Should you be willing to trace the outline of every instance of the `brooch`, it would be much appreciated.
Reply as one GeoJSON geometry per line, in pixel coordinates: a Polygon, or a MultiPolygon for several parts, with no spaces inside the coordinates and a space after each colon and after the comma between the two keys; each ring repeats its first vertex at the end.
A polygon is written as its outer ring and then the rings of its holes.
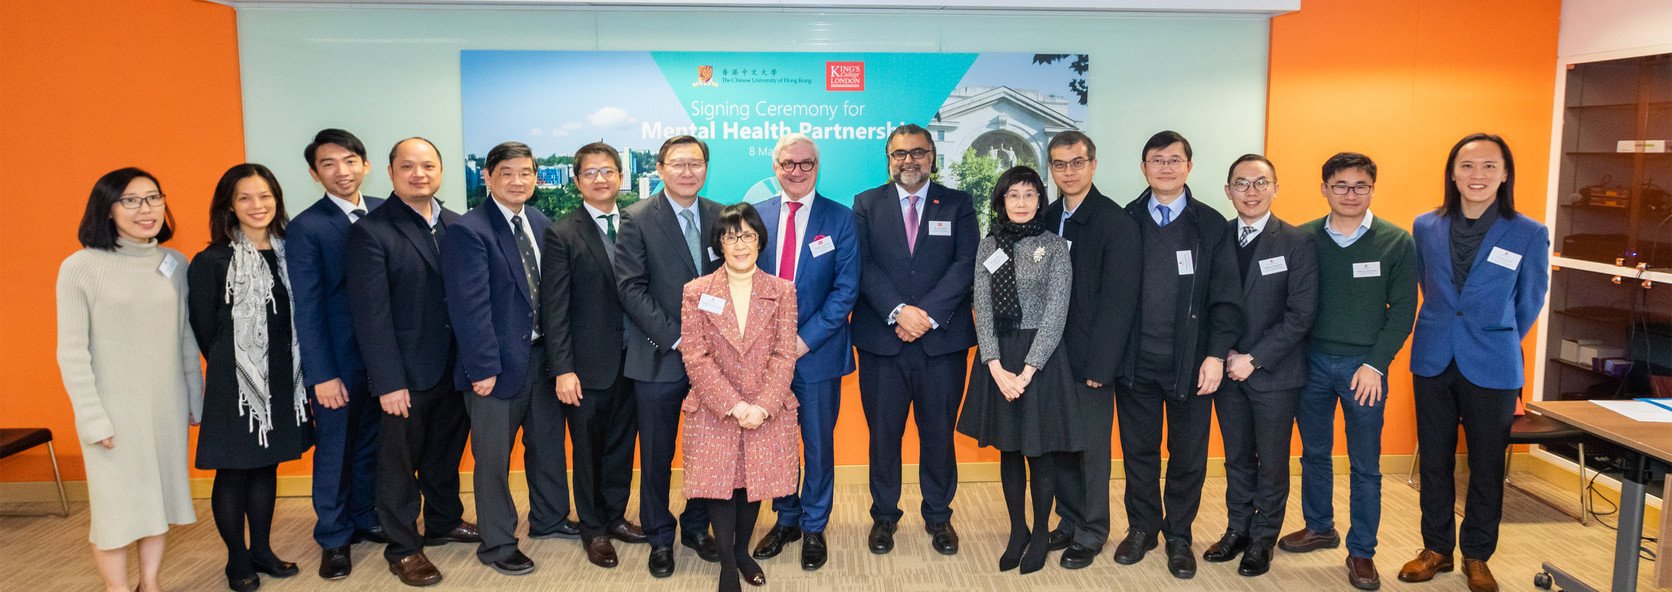
{"type": "Polygon", "coordinates": [[[1033,260],[1036,262],[1041,262],[1045,254],[1045,250],[1043,246],[1039,246],[1041,247],[1037,247],[1033,254],[1033,260]]]}

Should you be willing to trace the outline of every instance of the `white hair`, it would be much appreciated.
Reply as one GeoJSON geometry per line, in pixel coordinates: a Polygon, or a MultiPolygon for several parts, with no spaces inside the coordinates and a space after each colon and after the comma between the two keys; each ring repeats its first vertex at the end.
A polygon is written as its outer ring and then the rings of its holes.
{"type": "Polygon", "coordinates": [[[783,152],[793,145],[800,143],[804,143],[811,148],[815,159],[819,157],[818,147],[811,138],[804,134],[796,132],[783,135],[778,140],[772,152],[773,159],[776,163],[781,157],[783,152]]]}

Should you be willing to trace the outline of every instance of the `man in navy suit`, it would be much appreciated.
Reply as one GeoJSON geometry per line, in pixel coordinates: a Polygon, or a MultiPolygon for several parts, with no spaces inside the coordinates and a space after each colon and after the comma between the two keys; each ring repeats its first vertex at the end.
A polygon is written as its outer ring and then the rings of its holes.
{"type": "Polygon", "coordinates": [[[783,544],[804,536],[800,564],[805,571],[818,570],[828,559],[824,534],[831,508],[834,472],[834,430],[839,410],[841,378],[855,370],[847,320],[858,295],[859,271],[858,245],[850,209],[815,192],[819,165],[817,146],[806,135],[795,133],[780,137],[774,150],[772,166],[782,193],[756,205],[768,228],[768,247],[759,254],[759,267],[795,283],[798,302],[807,304],[798,309],[799,358],[791,388],[799,400],[798,417],[805,455],[801,493],[778,498],[772,503],[779,520],[752,553],[757,558],[769,558],[780,554],[783,544]]]}
{"type": "Polygon", "coordinates": [[[346,577],[353,571],[349,543],[361,540],[385,543],[374,508],[379,409],[367,389],[365,372],[350,323],[345,285],[343,253],[350,225],[384,203],[384,199],[361,195],[361,186],[370,169],[364,144],[354,135],[338,128],[320,130],[303,151],[312,178],[324,187],[326,195],[295,217],[287,226],[288,274],[295,307],[294,325],[302,357],[302,372],[312,394],[315,445],[312,499],[317,518],[313,536],[323,550],[319,574],[328,581],[346,577]]]}
{"type": "Polygon", "coordinates": [[[531,532],[537,531],[542,517],[565,516],[568,510],[563,415],[555,397],[538,324],[540,259],[538,241],[549,225],[548,217],[525,204],[533,195],[537,180],[536,165],[528,145],[507,141],[489,150],[483,169],[490,198],[461,217],[440,242],[448,311],[460,347],[453,386],[463,392],[473,435],[474,495],[482,541],[477,552],[478,560],[505,575],[526,575],[535,569],[534,563],[516,547],[517,512],[508,481],[510,456],[519,427],[522,431],[531,501],[531,532]],[[544,506],[539,502],[555,500],[561,503],[544,506]]]}
{"type": "Polygon", "coordinates": [[[980,238],[970,195],[929,181],[936,166],[936,153],[928,130],[911,123],[892,130],[886,148],[891,182],[856,195],[853,202],[861,265],[860,297],[852,315],[852,337],[858,350],[861,399],[870,432],[869,467],[873,525],[866,545],[876,555],[890,552],[900,517],[901,445],[907,415],[913,408],[920,442],[920,485],[923,495],[921,510],[935,550],[947,556],[958,552],[958,537],[950,522],[950,504],[957,487],[957,468],[951,436],[964,392],[968,351],[976,342],[971,306],[975,253],[980,238]]]}

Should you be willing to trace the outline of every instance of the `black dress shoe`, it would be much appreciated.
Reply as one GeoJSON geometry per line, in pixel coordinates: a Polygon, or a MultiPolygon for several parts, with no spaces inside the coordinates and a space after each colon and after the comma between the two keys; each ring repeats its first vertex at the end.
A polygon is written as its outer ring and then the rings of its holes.
{"type": "Polygon", "coordinates": [[[362,542],[370,542],[378,544],[386,544],[389,542],[384,528],[380,525],[375,525],[368,529],[356,529],[351,536],[350,544],[356,544],[362,542]]]}
{"type": "Polygon", "coordinates": [[[647,542],[647,538],[640,526],[627,521],[623,521],[606,530],[607,535],[612,538],[621,542],[631,544],[642,544],[647,542]]]}
{"type": "Polygon", "coordinates": [[[784,544],[801,539],[802,534],[800,528],[793,526],[775,525],[762,538],[753,551],[751,556],[756,559],[768,559],[781,554],[784,544]]]}
{"type": "Polygon", "coordinates": [[[296,563],[285,561],[270,554],[266,557],[256,557],[252,559],[252,566],[257,573],[279,578],[286,578],[294,576],[300,572],[296,563]]]}
{"type": "Polygon", "coordinates": [[[868,549],[874,554],[887,554],[894,548],[893,536],[897,529],[897,523],[893,521],[885,521],[879,520],[874,522],[873,526],[868,535],[867,540],[868,549]]]}
{"type": "Polygon", "coordinates": [[[425,546],[438,546],[453,543],[481,543],[481,537],[475,524],[468,522],[461,522],[457,527],[443,534],[425,536],[425,546]]]}
{"type": "Polygon", "coordinates": [[[681,541],[683,545],[695,551],[702,560],[713,563],[718,562],[720,558],[718,546],[714,537],[705,532],[687,532],[681,535],[681,541]]]}
{"type": "Polygon", "coordinates": [[[564,520],[551,530],[542,532],[530,532],[530,538],[541,539],[557,538],[564,539],[581,539],[581,531],[579,523],[571,520],[564,520]]]}
{"type": "Polygon", "coordinates": [[[1228,530],[1221,539],[1213,544],[1203,553],[1202,558],[1210,562],[1225,562],[1235,559],[1248,547],[1249,539],[1245,534],[1232,530],[1228,530]]]}
{"type": "Polygon", "coordinates": [[[932,547],[939,553],[943,555],[954,555],[958,553],[959,547],[959,537],[950,522],[929,523],[924,528],[931,536],[932,547]]]}
{"type": "Polygon", "coordinates": [[[1081,569],[1090,566],[1101,551],[1083,546],[1077,543],[1071,543],[1063,553],[1060,559],[1060,566],[1069,569],[1081,569]]]}
{"type": "Polygon", "coordinates": [[[319,572],[320,577],[327,580],[337,580],[351,575],[353,567],[350,550],[350,546],[346,546],[323,550],[319,572]]]}
{"type": "Polygon", "coordinates": [[[1148,551],[1157,547],[1157,535],[1153,533],[1147,533],[1138,529],[1129,529],[1126,537],[1118,544],[1113,557],[1115,562],[1122,565],[1132,565],[1142,560],[1148,551]]]}
{"type": "Polygon", "coordinates": [[[823,532],[806,532],[804,540],[801,546],[801,568],[806,571],[815,571],[824,566],[827,560],[828,550],[825,537],[823,532]]]}
{"type": "Polygon", "coordinates": [[[743,581],[753,586],[759,587],[766,585],[766,579],[764,572],[759,564],[751,558],[744,557],[739,559],[737,567],[743,581]]]}
{"type": "Polygon", "coordinates": [[[228,587],[235,592],[254,592],[260,588],[260,580],[258,575],[251,575],[247,577],[235,578],[229,576],[228,581],[228,587]]]}
{"type": "Polygon", "coordinates": [[[1057,551],[1067,549],[1072,542],[1072,533],[1059,529],[1050,531],[1047,541],[1048,551],[1057,551]]]}
{"type": "Polygon", "coordinates": [[[1237,571],[1240,575],[1252,577],[1264,574],[1269,571],[1273,553],[1273,544],[1269,542],[1251,544],[1244,552],[1237,571]]]}
{"type": "Polygon", "coordinates": [[[1189,579],[1194,577],[1196,570],[1196,561],[1189,542],[1182,538],[1169,538],[1167,541],[1166,550],[1168,557],[1168,570],[1176,579],[1189,579]]]}
{"type": "Polygon", "coordinates": [[[672,546],[653,546],[650,553],[647,566],[650,574],[657,578],[668,578],[674,573],[675,561],[672,546]]]}
{"type": "Polygon", "coordinates": [[[534,562],[519,550],[514,550],[511,554],[503,559],[489,563],[489,567],[502,574],[513,576],[525,575],[534,572],[536,567],[534,562]]]}

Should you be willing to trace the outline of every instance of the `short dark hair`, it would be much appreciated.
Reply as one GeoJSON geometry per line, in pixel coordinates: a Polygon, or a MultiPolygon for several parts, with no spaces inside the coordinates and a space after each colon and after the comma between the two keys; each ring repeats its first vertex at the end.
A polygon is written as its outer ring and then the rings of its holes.
{"type": "Polygon", "coordinates": [[[663,143],[659,149],[656,163],[661,164],[665,163],[668,153],[674,148],[680,145],[693,144],[699,148],[704,163],[709,162],[709,149],[705,142],[695,136],[689,135],[679,135],[668,139],[663,143]]]}
{"type": "MultiPolygon", "coordinates": [[[[572,165],[575,169],[573,176],[578,184],[580,170],[585,156],[600,155],[608,157],[613,166],[620,166],[621,161],[620,154],[617,150],[608,144],[600,141],[587,144],[581,147],[575,152],[572,165]]],[[[629,171],[621,171],[624,176],[629,171]]]]}
{"type": "Polygon", "coordinates": [[[992,188],[990,198],[991,214],[994,220],[1005,219],[1006,215],[1005,195],[1011,187],[1020,184],[1030,185],[1035,189],[1038,195],[1038,205],[1035,216],[1044,211],[1049,202],[1041,176],[1031,167],[1018,165],[1006,170],[1000,175],[992,188]]]}
{"type": "Polygon", "coordinates": [[[532,151],[527,145],[520,142],[508,141],[495,146],[488,152],[482,172],[485,175],[491,175],[498,164],[517,158],[525,158],[535,159],[532,151]]]}
{"type": "Polygon", "coordinates": [[[304,156],[309,170],[315,170],[315,159],[319,148],[328,144],[335,144],[355,154],[363,160],[368,160],[366,148],[359,138],[347,131],[336,128],[328,128],[318,131],[312,141],[304,148],[304,156]]]}
{"type": "Polygon", "coordinates": [[[1277,183],[1277,175],[1275,166],[1269,159],[1262,155],[1253,153],[1249,153],[1239,157],[1231,163],[1227,173],[1227,185],[1234,179],[1234,172],[1237,167],[1246,162],[1259,162],[1265,164],[1271,171],[1272,175],[1271,182],[1277,183]]]}
{"type": "Polygon", "coordinates": [[[1150,152],[1164,149],[1176,143],[1181,143],[1187,162],[1193,158],[1193,151],[1190,142],[1176,131],[1164,130],[1151,136],[1144,144],[1140,160],[1147,160],[1150,152]]]}
{"type": "Polygon", "coordinates": [[[429,145],[437,154],[438,164],[443,160],[439,150],[434,143],[427,139],[419,136],[413,136],[397,141],[391,148],[389,154],[389,161],[391,166],[393,165],[399,146],[404,143],[411,140],[417,140],[422,141],[429,145]]]}
{"type": "MultiPolygon", "coordinates": [[[[110,210],[117,204],[126,188],[136,178],[146,178],[156,184],[160,193],[162,189],[155,176],[139,168],[127,167],[106,173],[96,181],[90,193],[84,215],[78,228],[78,240],[83,247],[106,250],[116,250],[118,235],[110,210]]],[[[166,242],[173,236],[175,226],[172,215],[165,202],[163,226],[155,238],[159,244],[166,242]]]]}
{"type": "Polygon", "coordinates": [[[930,146],[931,158],[929,159],[932,174],[938,172],[938,161],[933,156],[938,154],[933,137],[929,131],[920,125],[909,123],[905,123],[891,131],[884,144],[885,155],[887,154],[888,148],[896,137],[907,135],[918,135],[923,137],[930,146]]]}
{"type": "Polygon", "coordinates": [[[223,173],[216,186],[209,205],[210,239],[211,244],[227,244],[231,242],[233,231],[240,227],[234,208],[238,181],[252,177],[259,177],[267,183],[274,196],[275,204],[274,218],[267,229],[270,236],[282,238],[288,218],[285,210],[282,190],[274,174],[264,165],[253,163],[242,163],[233,166],[223,173]]]}
{"type": "Polygon", "coordinates": [[[1328,159],[1322,166],[1322,181],[1326,183],[1336,174],[1347,169],[1360,169],[1375,182],[1377,175],[1377,166],[1369,157],[1363,154],[1354,152],[1339,152],[1328,159]]]}
{"type": "Polygon", "coordinates": [[[1495,203],[1501,218],[1507,219],[1514,218],[1517,214],[1514,205],[1514,186],[1515,172],[1514,161],[1509,147],[1502,137],[1493,134],[1475,133],[1462,138],[1452,147],[1446,163],[1444,197],[1442,204],[1436,211],[1441,217],[1453,212],[1461,212],[1461,195],[1453,178],[1453,172],[1457,157],[1462,147],[1469,143],[1477,141],[1488,141],[1497,144],[1503,152],[1505,179],[1497,190],[1495,203]]]}
{"type": "Polygon", "coordinates": [[[1077,130],[1069,130],[1058,134],[1049,141],[1047,148],[1047,159],[1049,159],[1049,153],[1059,148],[1068,148],[1078,144],[1083,144],[1086,148],[1086,156],[1088,160],[1096,160],[1096,146],[1089,136],[1077,130]]]}
{"type": "Polygon", "coordinates": [[[727,233],[739,232],[747,228],[757,234],[757,249],[761,252],[766,251],[768,239],[766,226],[757,210],[747,202],[740,202],[723,208],[718,216],[710,242],[710,247],[716,255],[723,255],[723,236],[727,233]]]}

